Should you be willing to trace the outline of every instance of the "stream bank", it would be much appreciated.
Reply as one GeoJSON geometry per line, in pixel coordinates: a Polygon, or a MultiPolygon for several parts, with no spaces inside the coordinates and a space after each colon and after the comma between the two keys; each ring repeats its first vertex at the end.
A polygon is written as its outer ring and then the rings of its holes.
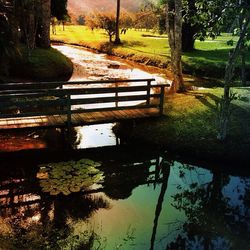
{"type": "Polygon", "coordinates": [[[71,76],[73,72],[73,65],[70,59],[61,53],[57,50],[53,48],[46,49],[36,48],[29,53],[25,46],[21,45],[18,49],[19,52],[12,55],[9,65],[9,71],[8,75],[4,76],[0,76],[0,80],[2,79],[3,82],[12,82],[35,81],[40,81],[38,82],[47,81],[67,81],[71,76]]]}

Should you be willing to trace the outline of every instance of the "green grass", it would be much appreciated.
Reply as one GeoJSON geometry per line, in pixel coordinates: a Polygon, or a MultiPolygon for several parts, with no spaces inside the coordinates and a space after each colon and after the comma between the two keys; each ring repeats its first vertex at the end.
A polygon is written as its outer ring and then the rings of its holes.
{"type": "Polygon", "coordinates": [[[120,134],[125,138],[130,138],[130,143],[134,144],[139,141],[142,145],[154,145],[159,148],[166,149],[176,153],[183,154],[201,159],[218,160],[216,159],[227,160],[250,160],[249,152],[250,148],[250,88],[236,88],[232,89],[242,97],[232,103],[232,113],[228,136],[225,142],[221,142],[216,139],[217,133],[217,112],[216,103],[221,97],[223,92],[223,88],[212,88],[202,90],[192,91],[182,94],[178,94],[171,96],[167,96],[164,111],[165,117],[150,121],[138,121],[134,127],[132,134],[127,134],[121,127],[120,134]]]}
{"type": "Polygon", "coordinates": [[[19,50],[21,53],[12,59],[11,67],[10,72],[11,70],[11,75],[21,78],[29,80],[47,81],[56,80],[67,80],[72,75],[73,69],[73,65],[71,61],[57,50],[52,48],[46,49],[37,48],[31,51],[29,56],[26,47],[21,46],[19,50]]]}
{"type": "MultiPolygon", "coordinates": [[[[61,27],[57,27],[57,34],[52,36],[52,40],[56,40],[80,45],[110,54],[112,54],[142,63],[160,67],[169,68],[170,56],[170,52],[166,36],[162,36],[148,31],[136,31],[132,29],[128,30],[126,34],[121,35],[122,44],[118,46],[109,43],[107,36],[103,30],[96,30],[92,31],[84,26],[66,26],[64,32],[61,27]]],[[[218,78],[222,78],[224,74],[225,63],[227,63],[229,51],[234,47],[227,45],[227,41],[232,39],[236,42],[238,37],[233,37],[228,34],[223,34],[214,40],[209,39],[203,42],[199,41],[196,41],[195,46],[195,51],[183,54],[184,71],[193,75],[214,77],[218,78]]],[[[247,54],[247,64],[250,69],[250,51],[247,54]]]]}

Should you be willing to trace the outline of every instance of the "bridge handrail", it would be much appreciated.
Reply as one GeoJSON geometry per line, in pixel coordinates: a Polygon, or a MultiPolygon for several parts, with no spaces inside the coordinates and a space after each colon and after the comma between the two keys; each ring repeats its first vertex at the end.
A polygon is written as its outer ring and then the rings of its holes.
{"type": "MultiPolygon", "coordinates": [[[[115,86],[93,87],[89,86],[77,88],[72,87],[52,89],[47,89],[40,83],[36,85],[44,88],[22,88],[18,85],[17,90],[13,87],[17,85],[10,85],[10,89],[5,88],[8,84],[2,88],[0,84],[0,101],[1,103],[0,118],[12,118],[38,116],[49,115],[67,115],[67,121],[70,125],[72,114],[86,112],[92,112],[117,110],[141,108],[148,108],[157,107],[161,115],[163,113],[164,97],[165,88],[169,86],[168,84],[161,84],[151,85],[151,82],[155,79],[135,79],[133,80],[119,80],[118,83],[131,82],[146,82],[146,85],[120,86],[115,86]],[[77,109],[72,110],[72,106],[84,104],[96,104],[115,103],[115,107],[101,107],[87,108],[76,110],[77,109]],[[143,101],[142,105],[128,106],[117,105],[129,101],[143,101]],[[23,112],[21,113],[14,114],[2,113],[8,108],[18,108],[23,112]],[[47,107],[56,108],[53,111],[41,109],[47,107]],[[159,104],[151,103],[152,98],[157,99],[159,104]],[[98,96],[98,94],[111,94],[108,96],[98,96]],[[157,91],[153,93],[150,89],[156,89],[157,91]],[[128,95],[132,92],[136,92],[132,95],[128,95]],[[42,98],[50,97],[50,99],[42,99],[42,98]],[[29,109],[29,111],[25,111],[24,108],[29,109]],[[71,97],[77,95],[77,97],[73,98],[71,97]],[[40,108],[38,111],[34,110],[40,108]]],[[[84,81],[85,84],[100,83],[117,83],[117,80],[110,80],[106,81],[84,81]]],[[[76,85],[76,82],[67,82],[67,86],[71,84],[76,85]]],[[[77,83],[83,85],[82,81],[77,83]]]]}
{"type": "Polygon", "coordinates": [[[100,84],[119,83],[117,84],[124,83],[141,82],[145,82],[150,83],[156,79],[152,78],[148,78],[146,79],[120,79],[104,80],[100,80],[80,81],[64,81],[44,82],[36,82],[16,83],[1,83],[0,86],[0,90],[4,90],[4,89],[8,90],[13,89],[13,90],[18,89],[28,89],[32,87],[39,87],[43,88],[50,87],[55,87],[53,88],[71,85],[85,85],[100,84]]]}

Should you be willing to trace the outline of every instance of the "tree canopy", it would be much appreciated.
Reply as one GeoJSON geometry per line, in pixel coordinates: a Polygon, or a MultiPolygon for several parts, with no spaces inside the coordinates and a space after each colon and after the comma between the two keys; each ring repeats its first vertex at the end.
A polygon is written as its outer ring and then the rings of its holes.
{"type": "Polygon", "coordinates": [[[52,16],[57,18],[59,20],[64,20],[67,15],[68,15],[67,6],[67,0],[51,0],[51,14],[52,16]]]}

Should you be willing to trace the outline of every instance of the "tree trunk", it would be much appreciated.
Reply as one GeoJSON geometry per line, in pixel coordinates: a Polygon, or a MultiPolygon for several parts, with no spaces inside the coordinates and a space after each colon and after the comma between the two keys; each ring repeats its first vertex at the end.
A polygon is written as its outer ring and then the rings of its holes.
{"type": "Polygon", "coordinates": [[[116,19],[115,34],[115,44],[119,44],[121,43],[119,35],[119,30],[120,14],[120,0],[117,0],[117,6],[116,19]]]}
{"type": "Polygon", "coordinates": [[[195,37],[194,39],[195,32],[196,34],[194,27],[191,26],[191,24],[185,23],[183,23],[182,30],[182,51],[185,52],[193,51],[194,49],[195,37]]]}
{"type": "Polygon", "coordinates": [[[245,46],[243,46],[241,53],[241,76],[242,86],[246,86],[247,85],[246,82],[246,55],[245,46]]]}
{"type": "Polygon", "coordinates": [[[182,64],[181,60],[182,52],[182,1],[180,0],[175,0],[174,2],[168,1],[166,5],[167,16],[167,20],[166,24],[167,24],[168,37],[171,53],[171,63],[173,75],[174,77],[173,82],[171,86],[171,90],[174,94],[178,91],[185,91],[185,89],[182,72],[182,64]]]}
{"type": "Polygon", "coordinates": [[[239,39],[236,45],[236,46],[231,53],[230,53],[228,62],[226,66],[225,73],[224,94],[219,105],[219,111],[218,130],[217,139],[221,140],[222,141],[226,139],[229,121],[230,115],[230,104],[234,97],[230,93],[230,87],[233,81],[233,78],[235,74],[235,63],[244,43],[244,39],[246,35],[248,26],[250,21],[250,17],[248,17],[245,21],[242,27],[239,39]]]}
{"type": "Polygon", "coordinates": [[[41,0],[41,13],[40,34],[41,35],[40,40],[40,47],[45,48],[49,48],[50,46],[50,27],[51,9],[51,0],[41,0]]]}

